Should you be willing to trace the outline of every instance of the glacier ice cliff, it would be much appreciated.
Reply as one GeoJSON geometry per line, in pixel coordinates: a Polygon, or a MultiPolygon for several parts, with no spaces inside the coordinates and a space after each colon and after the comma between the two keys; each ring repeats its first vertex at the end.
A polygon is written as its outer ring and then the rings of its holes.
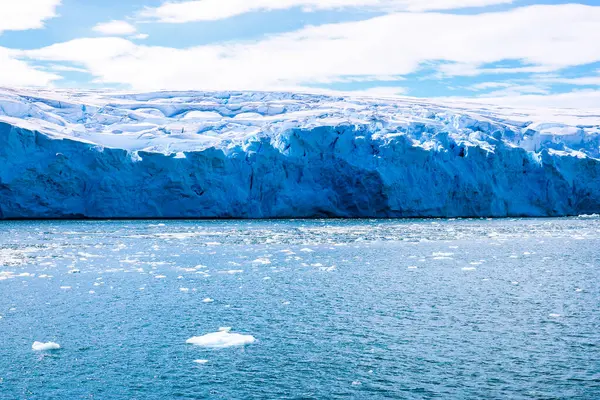
{"type": "Polygon", "coordinates": [[[285,93],[202,92],[111,93],[99,91],[0,89],[0,219],[37,218],[240,218],[329,217],[484,217],[577,215],[600,212],[600,113],[566,110],[517,110],[503,107],[409,99],[382,99],[285,93]]]}

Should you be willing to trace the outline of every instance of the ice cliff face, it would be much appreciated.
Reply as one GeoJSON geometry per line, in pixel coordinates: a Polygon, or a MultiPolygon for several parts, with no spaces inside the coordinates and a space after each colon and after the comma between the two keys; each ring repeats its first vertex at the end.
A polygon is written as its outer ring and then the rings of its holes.
{"type": "Polygon", "coordinates": [[[560,110],[519,110],[463,104],[437,103],[411,99],[373,99],[281,93],[231,93],[169,92],[130,94],[95,92],[12,90],[0,89],[0,218],[131,217],[198,217],[221,218],[314,217],[363,217],[558,216],[600,212],[600,115],[560,110]]]}

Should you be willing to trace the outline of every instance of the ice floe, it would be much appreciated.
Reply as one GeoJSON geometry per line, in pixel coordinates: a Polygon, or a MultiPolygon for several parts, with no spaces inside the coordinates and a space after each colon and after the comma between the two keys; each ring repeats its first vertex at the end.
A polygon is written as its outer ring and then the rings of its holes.
{"type": "Polygon", "coordinates": [[[57,350],[61,348],[61,347],[58,343],[50,342],[45,343],[41,342],[35,341],[32,346],[32,350],[37,351],[44,351],[57,350]]]}
{"type": "Polygon", "coordinates": [[[211,333],[201,336],[193,337],[187,340],[186,343],[209,348],[224,348],[238,346],[242,346],[253,343],[257,340],[251,335],[246,335],[235,333],[231,333],[231,328],[220,328],[218,332],[211,333]]]}

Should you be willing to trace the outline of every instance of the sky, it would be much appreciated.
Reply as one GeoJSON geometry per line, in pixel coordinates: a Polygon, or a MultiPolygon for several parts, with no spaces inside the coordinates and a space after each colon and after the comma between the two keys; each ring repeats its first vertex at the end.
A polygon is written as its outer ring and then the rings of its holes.
{"type": "Polygon", "coordinates": [[[364,95],[457,98],[522,106],[600,108],[600,0],[591,0],[572,3],[555,0],[538,1],[518,0],[194,0],[184,1],[138,0],[0,0],[0,87],[100,88],[137,91],[172,90],[262,90],[354,93],[364,95]]]}

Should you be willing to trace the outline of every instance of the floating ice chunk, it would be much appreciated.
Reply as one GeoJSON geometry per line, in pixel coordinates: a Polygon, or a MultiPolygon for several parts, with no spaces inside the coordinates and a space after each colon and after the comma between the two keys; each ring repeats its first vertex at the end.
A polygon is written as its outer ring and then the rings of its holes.
{"type": "Polygon", "coordinates": [[[163,275],[158,275],[154,277],[156,278],[154,279],[164,279],[167,277],[163,275]]]}
{"type": "Polygon", "coordinates": [[[463,266],[462,271],[474,271],[477,269],[474,267],[464,267],[463,266]]]}
{"type": "Polygon", "coordinates": [[[44,351],[57,350],[61,348],[59,344],[52,342],[43,343],[41,342],[35,341],[32,346],[32,350],[37,351],[44,351]]]}
{"type": "Polygon", "coordinates": [[[557,318],[561,317],[561,314],[554,313],[550,313],[552,314],[549,314],[549,317],[553,318],[557,318]]]}
{"type": "Polygon", "coordinates": [[[253,264],[266,265],[271,264],[271,260],[267,258],[257,258],[256,260],[252,261],[253,264]]]}
{"type": "Polygon", "coordinates": [[[354,386],[360,386],[362,383],[359,381],[353,381],[352,384],[354,386]]]}
{"type": "Polygon", "coordinates": [[[320,270],[323,271],[328,272],[332,272],[336,270],[337,269],[336,266],[332,266],[330,267],[321,267],[320,270]]]}
{"type": "Polygon", "coordinates": [[[244,272],[243,270],[228,270],[226,271],[218,271],[219,274],[228,274],[232,275],[236,274],[240,274],[244,272]]]}
{"type": "Polygon", "coordinates": [[[89,294],[95,294],[96,292],[92,290],[91,291],[90,289],[89,294]]]}
{"type": "Polygon", "coordinates": [[[409,266],[408,269],[410,270],[414,270],[418,268],[415,266],[409,266]]]}
{"type": "Polygon", "coordinates": [[[205,364],[209,362],[208,360],[200,359],[198,360],[194,360],[194,363],[201,364],[205,364]]]}
{"type": "Polygon", "coordinates": [[[210,298],[206,298],[201,302],[206,303],[210,303],[214,302],[214,299],[210,298]]]}
{"type": "Polygon", "coordinates": [[[73,287],[69,286],[61,286],[60,289],[65,290],[69,290],[73,287]]]}
{"type": "Polygon", "coordinates": [[[436,257],[450,257],[454,255],[454,253],[450,252],[435,252],[431,254],[433,255],[431,256],[436,257]]]}
{"type": "Polygon", "coordinates": [[[189,288],[185,288],[183,287],[178,289],[182,292],[189,292],[189,288]]]}
{"type": "Polygon", "coordinates": [[[285,301],[281,303],[284,305],[289,305],[292,303],[289,301],[285,301]]]}
{"type": "Polygon", "coordinates": [[[271,280],[271,277],[267,277],[269,276],[265,277],[264,276],[263,280],[271,280]]]}
{"type": "Polygon", "coordinates": [[[574,291],[578,292],[582,292],[584,290],[580,288],[578,288],[574,291]]]}
{"type": "Polygon", "coordinates": [[[311,253],[315,251],[309,248],[304,248],[299,251],[309,253],[311,253]]]}
{"type": "Polygon", "coordinates": [[[211,333],[201,336],[189,338],[186,342],[188,344],[192,344],[198,346],[210,348],[224,348],[236,346],[242,346],[253,343],[257,340],[251,335],[245,335],[230,332],[231,328],[221,328],[218,332],[211,333]]]}

